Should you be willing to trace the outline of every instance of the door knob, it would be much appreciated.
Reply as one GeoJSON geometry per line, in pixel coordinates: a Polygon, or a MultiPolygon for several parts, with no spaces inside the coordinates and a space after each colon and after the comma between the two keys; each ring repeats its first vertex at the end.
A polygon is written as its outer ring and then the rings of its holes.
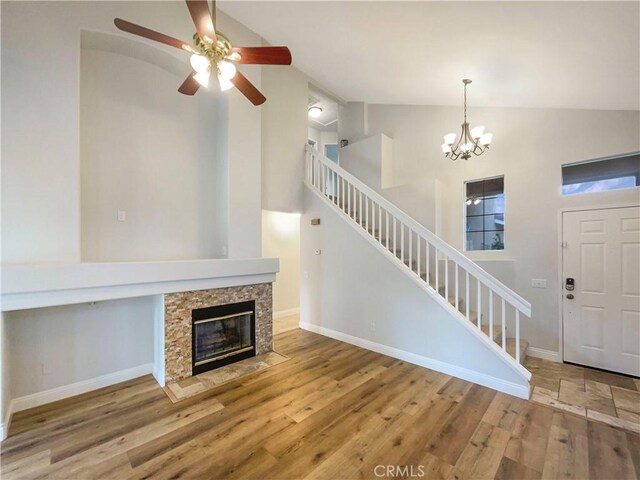
{"type": "Polygon", "coordinates": [[[568,294],[567,293],[566,298],[570,300],[574,299],[574,295],[572,294],[568,294]]]}

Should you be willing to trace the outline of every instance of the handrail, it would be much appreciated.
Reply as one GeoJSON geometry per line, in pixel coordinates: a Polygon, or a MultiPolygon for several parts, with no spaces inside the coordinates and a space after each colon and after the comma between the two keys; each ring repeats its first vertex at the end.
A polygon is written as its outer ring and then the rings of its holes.
{"type": "MultiPolygon", "coordinates": [[[[414,219],[348,172],[327,158],[321,152],[306,144],[306,152],[316,157],[316,160],[345,179],[374,201],[417,233],[426,239],[467,271],[526,316],[531,317],[531,305],[519,295],[469,259],[462,253],[445,242],[414,219]]],[[[309,179],[305,177],[305,182],[309,183],[309,179]]]]}

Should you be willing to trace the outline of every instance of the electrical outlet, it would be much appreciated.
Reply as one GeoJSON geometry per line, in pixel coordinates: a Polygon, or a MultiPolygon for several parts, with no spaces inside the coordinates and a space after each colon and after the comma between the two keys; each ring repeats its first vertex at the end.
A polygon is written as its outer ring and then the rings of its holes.
{"type": "Polygon", "coordinates": [[[376,328],[375,322],[371,322],[370,325],[370,330],[373,332],[375,332],[375,328],[376,328]]]}
{"type": "Polygon", "coordinates": [[[531,286],[534,288],[547,288],[547,280],[545,279],[532,279],[531,282],[531,286]]]}
{"type": "Polygon", "coordinates": [[[127,221],[126,220],[126,211],[120,211],[120,209],[117,213],[117,220],[121,222],[127,221]]]}

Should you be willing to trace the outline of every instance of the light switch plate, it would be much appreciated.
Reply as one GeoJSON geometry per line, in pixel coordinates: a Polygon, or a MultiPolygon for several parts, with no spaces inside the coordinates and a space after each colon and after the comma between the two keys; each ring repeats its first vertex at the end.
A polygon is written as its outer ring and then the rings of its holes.
{"type": "Polygon", "coordinates": [[[127,221],[126,220],[126,211],[120,211],[120,209],[117,213],[117,220],[121,222],[127,221]]]}
{"type": "Polygon", "coordinates": [[[531,286],[534,288],[547,288],[547,280],[545,279],[532,279],[531,282],[531,286]]]}

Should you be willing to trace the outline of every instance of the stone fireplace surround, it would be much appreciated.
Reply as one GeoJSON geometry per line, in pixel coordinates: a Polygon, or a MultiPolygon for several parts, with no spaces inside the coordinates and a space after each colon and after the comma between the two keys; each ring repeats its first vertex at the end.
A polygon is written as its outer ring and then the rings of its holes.
{"type": "Polygon", "coordinates": [[[165,367],[165,383],[172,383],[192,376],[192,310],[202,308],[254,300],[256,305],[256,328],[255,332],[256,350],[256,355],[260,355],[273,350],[272,301],[272,283],[267,283],[242,286],[165,294],[164,303],[164,345],[165,367]]]}

